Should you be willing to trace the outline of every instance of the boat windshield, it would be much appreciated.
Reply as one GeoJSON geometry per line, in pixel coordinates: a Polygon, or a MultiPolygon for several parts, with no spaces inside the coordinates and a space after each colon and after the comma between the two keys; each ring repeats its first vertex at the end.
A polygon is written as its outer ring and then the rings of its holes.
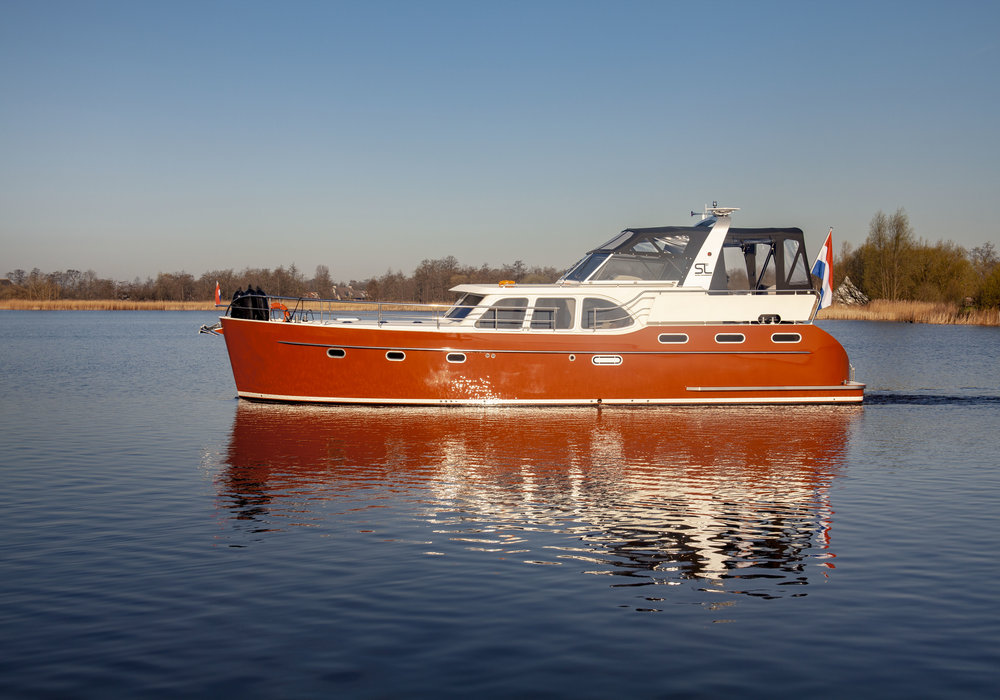
{"type": "Polygon", "coordinates": [[[594,272],[598,268],[608,259],[611,253],[599,252],[595,252],[590,254],[577,263],[562,277],[560,281],[583,281],[590,277],[594,272]]]}
{"type": "MultiPolygon", "coordinates": [[[[560,280],[577,282],[658,281],[681,283],[685,278],[711,230],[707,226],[690,227],[665,227],[628,229],[590,253],[570,269],[560,280]]],[[[719,253],[719,263],[715,268],[710,288],[714,290],[794,290],[811,288],[802,230],[794,228],[766,228],[756,229],[730,228],[719,253]]]]}
{"type": "Polygon", "coordinates": [[[706,230],[689,227],[664,227],[655,229],[628,229],[595,250],[577,264],[563,277],[563,281],[680,281],[684,278],[707,234],[706,230]]]}
{"type": "Polygon", "coordinates": [[[445,315],[445,318],[458,319],[465,318],[471,311],[475,307],[482,301],[484,295],[470,294],[465,294],[451,307],[445,315]]]}

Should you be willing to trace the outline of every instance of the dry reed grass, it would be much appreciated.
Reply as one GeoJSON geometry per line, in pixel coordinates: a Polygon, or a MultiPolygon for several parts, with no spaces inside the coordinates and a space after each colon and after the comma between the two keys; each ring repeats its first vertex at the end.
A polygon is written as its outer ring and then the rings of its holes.
{"type": "Polygon", "coordinates": [[[191,301],[187,302],[171,301],[94,300],[39,300],[8,299],[0,301],[0,309],[11,310],[128,310],[178,310],[193,311],[212,310],[216,307],[212,301],[191,301]]]}
{"type": "Polygon", "coordinates": [[[864,306],[849,306],[837,304],[822,310],[817,315],[818,319],[856,320],[902,322],[914,323],[1000,326],[1000,309],[995,308],[982,310],[960,307],[953,303],[943,303],[908,301],[893,301],[876,299],[864,306]]]}
{"type": "MultiPolygon", "coordinates": [[[[121,300],[44,300],[0,299],[0,310],[95,310],[108,311],[161,310],[208,311],[217,309],[213,301],[143,301],[121,300]]],[[[374,311],[377,305],[372,302],[354,302],[346,301],[326,302],[304,299],[298,304],[292,301],[284,301],[290,310],[324,312],[374,311]]],[[[398,303],[381,303],[382,311],[419,310],[426,311],[430,305],[398,303]]],[[[443,310],[449,308],[448,304],[434,305],[443,310]]],[[[217,307],[220,313],[224,312],[225,306],[217,307]]]]}

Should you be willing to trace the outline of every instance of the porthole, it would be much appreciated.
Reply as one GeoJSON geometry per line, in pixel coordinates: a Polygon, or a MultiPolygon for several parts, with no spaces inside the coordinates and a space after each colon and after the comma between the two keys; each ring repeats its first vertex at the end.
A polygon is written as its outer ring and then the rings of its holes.
{"type": "Polygon", "coordinates": [[[328,348],[326,352],[327,356],[334,359],[346,357],[346,351],[342,348],[328,348]]]}
{"type": "Polygon", "coordinates": [[[797,333],[776,333],[771,335],[771,340],[776,343],[797,343],[801,341],[801,335],[797,333]]]}
{"type": "Polygon", "coordinates": [[[658,335],[658,342],[665,344],[680,344],[687,343],[689,339],[688,334],[678,333],[666,333],[658,335]]]}
{"type": "Polygon", "coordinates": [[[592,362],[594,365],[607,366],[614,366],[622,364],[622,357],[618,355],[596,355],[592,357],[592,362]]]}
{"type": "Polygon", "coordinates": [[[388,351],[386,354],[386,358],[391,361],[401,361],[405,359],[405,353],[401,351],[388,351]]]}
{"type": "Polygon", "coordinates": [[[738,333],[720,333],[715,336],[716,343],[727,343],[731,344],[736,343],[743,343],[745,340],[745,335],[738,333]]]}
{"type": "Polygon", "coordinates": [[[448,353],[446,356],[446,360],[450,363],[464,363],[466,360],[466,355],[463,353],[448,353]]]}

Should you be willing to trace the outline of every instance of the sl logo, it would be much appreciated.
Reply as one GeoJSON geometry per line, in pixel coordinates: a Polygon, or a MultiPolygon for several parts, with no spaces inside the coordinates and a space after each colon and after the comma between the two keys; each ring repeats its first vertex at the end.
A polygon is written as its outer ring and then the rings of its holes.
{"type": "Polygon", "coordinates": [[[707,263],[697,263],[694,267],[696,275],[708,275],[709,273],[707,267],[707,263]]]}

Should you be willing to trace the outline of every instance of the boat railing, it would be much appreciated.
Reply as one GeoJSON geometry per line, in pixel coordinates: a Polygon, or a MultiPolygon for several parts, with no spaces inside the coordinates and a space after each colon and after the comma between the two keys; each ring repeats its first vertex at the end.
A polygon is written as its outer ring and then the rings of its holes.
{"type": "MultiPolygon", "coordinates": [[[[377,325],[392,324],[428,324],[438,328],[459,323],[474,310],[483,307],[445,304],[328,299],[271,295],[246,294],[229,303],[224,315],[259,320],[377,325]]],[[[622,304],[585,309],[582,320],[584,329],[629,327],[640,318],[647,305],[647,291],[622,304]]],[[[511,328],[521,327],[522,323],[512,324],[515,320],[523,322],[528,308],[520,306],[503,307],[491,306],[476,322],[477,327],[511,328]]],[[[809,295],[818,301],[820,293],[814,290],[703,290],[671,288],[670,293],[687,292],[721,296],[809,295]]],[[[535,305],[530,326],[532,330],[555,329],[554,317],[558,308],[535,305]]],[[[819,304],[815,304],[810,322],[815,315],[819,304]]],[[[664,289],[655,291],[660,294],[669,290],[664,289]]]]}
{"type": "MultiPolygon", "coordinates": [[[[766,288],[760,289],[704,290],[711,296],[725,295],[736,296],[762,296],[777,295],[781,296],[796,295],[810,295],[818,297],[820,293],[814,289],[781,289],[766,288]]],[[[686,288],[679,288],[680,291],[686,288]]],[[[700,290],[692,289],[696,292],[700,290]]]]}
{"type": "Polygon", "coordinates": [[[283,321],[297,323],[306,322],[383,325],[387,323],[434,324],[437,328],[450,321],[446,315],[451,311],[454,315],[456,308],[464,312],[454,318],[464,317],[473,307],[457,307],[452,304],[431,304],[358,300],[325,299],[319,298],[248,294],[231,301],[224,314],[237,318],[248,318],[257,320],[283,321]]]}

